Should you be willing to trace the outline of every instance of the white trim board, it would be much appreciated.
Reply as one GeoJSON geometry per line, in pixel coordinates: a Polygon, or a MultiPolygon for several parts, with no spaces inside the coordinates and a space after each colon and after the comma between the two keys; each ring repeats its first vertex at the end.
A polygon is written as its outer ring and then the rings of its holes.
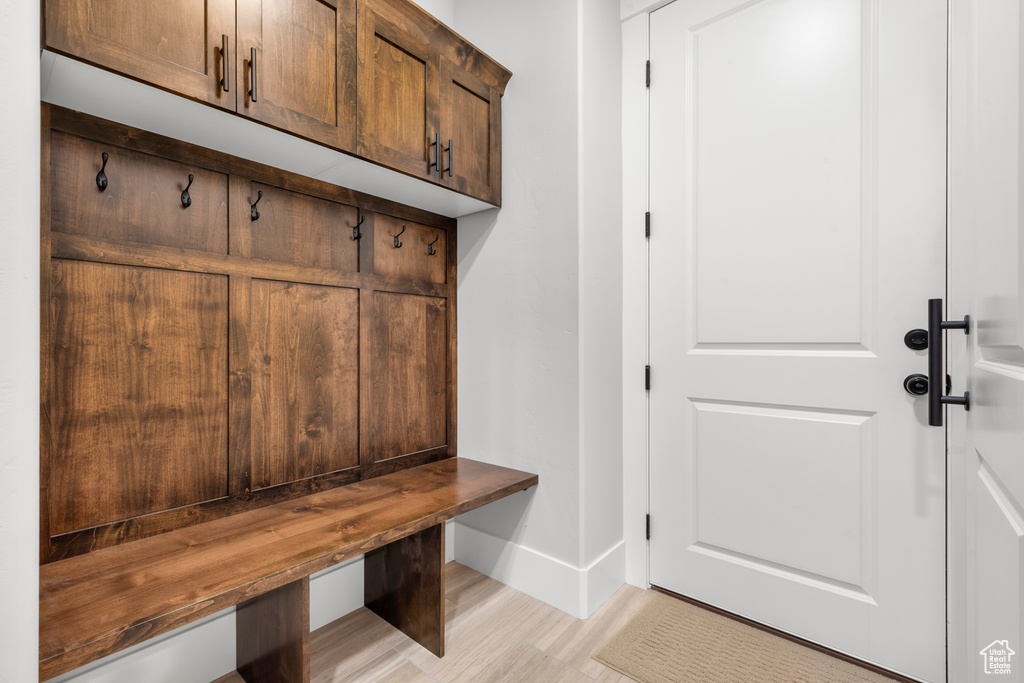
{"type": "Polygon", "coordinates": [[[459,544],[456,549],[456,561],[580,619],[588,618],[620,588],[625,558],[625,542],[621,540],[587,567],[578,568],[539,552],[457,522],[459,544]]]}
{"type": "MultiPolygon", "coordinates": [[[[622,237],[623,319],[622,339],[623,405],[623,500],[626,582],[642,588],[648,588],[648,561],[645,516],[648,511],[648,398],[640,375],[648,361],[648,244],[644,234],[644,220],[648,205],[648,95],[643,76],[644,66],[649,54],[649,17],[645,12],[622,23],[623,121],[623,233],[622,237]]],[[[658,230],[658,218],[652,217],[652,235],[658,230]]]]}

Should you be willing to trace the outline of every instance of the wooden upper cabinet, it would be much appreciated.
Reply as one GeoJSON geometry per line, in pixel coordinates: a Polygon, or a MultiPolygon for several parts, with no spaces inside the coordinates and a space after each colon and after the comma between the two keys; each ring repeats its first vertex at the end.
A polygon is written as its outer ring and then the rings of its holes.
{"type": "Polygon", "coordinates": [[[237,110],[240,114],[338,149],[354,150],[356,127],[356,0],[237,0],[237,110]]]}
{"type": "Polygon", "coordinates": [[[235,28],[235,0],[161,0],[157,2],[141,2],[137,0],[45,0],[45,43],[53,50],[71,55],[187,97],[231,110],[235,110],[235,98],[230,78],[225,80],[223,46],[228,47],[228,57],[234,54],[235,28]],[[230,86],[225,93],[222,80],[230,86]]]}
{"type": "Polygon", "coordinates": [[[358,151],[360,155],[413,176],[437,181],[438,177],[435,141],[439,135],[439,52],[366,6],[361,6],[359,23],[358,74],[358,110],[359,140],[358,151]]]}
{"type": "Polygon", "coordinates": [[[479,199],[500,206],[501,98],[511,73],[409,0],[45,0],[45,46],[178,94],[222,108],[264,124],[479,199]]]}
{"type": "Polygon", "coordinates": [[[442,155],[442,182],[462,193],[482,199],[496,205],[501,204],[501,98],[496,90],[464,69],[446,59],[441,60],[441,130],[444,137],[442,155]]]}

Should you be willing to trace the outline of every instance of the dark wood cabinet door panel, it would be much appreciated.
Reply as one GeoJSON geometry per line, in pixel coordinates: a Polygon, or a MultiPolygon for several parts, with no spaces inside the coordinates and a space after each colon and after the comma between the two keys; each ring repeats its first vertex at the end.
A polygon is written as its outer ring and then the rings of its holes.
{"type": "Polygon", "coordinates": [[[439,55],[431,46],[417,41],[404,31],[364,6],[360,11],[358,65],[359,150],[362,156],[417,177],[437,180],[436,153],[432,145],[439,130],[439,55]]]}
{"type": "Polygon", "coordinates": [[[228,176],[224,174],[55,131],[51,137],[50,168],[50,227],[53,232],[79,235],[117,242],[145,244],[221,253],[227,253],[228,176]],[[96,181],[101,168],[107,180],[105,189],[101,190],[96,181]],[[187,186],[191,203],[187,208],[182,204],[182,193],[187,186]],[[108,156],[105,167],[102,156],[105,152],[108,156]],[[188,179],[190,173],[194,178],[190,187],[188,179]]]}
{"type": "Polygon", "coordinates": [[[250,343],[252,466],[252,486],[254,490],[358,466],[359,433],[358,428],[359,311],[358,290],[260,280],[252,281],[250,343]]]}
{"type": "Polygon", "coordinates": [[[501,165],[500,95],[494,89],[462,68],[446,60],[442,60],[441,75],[441,128],[446,147],[450,138],[452,147],[442,155],[442,171],[451,167],[451,172],[442,173],[442,181],[459,192],[499,205],[501,200],[501,165]]]}
{"type": "Polygon", "coordinates": [[[354,150],[356,126],[356,0],[238,0],[238,54],[236,66],[239,77],[238,112],[287,131],[344,150],[354,150]],[[252,96],[253,67],[251,63],[252,48],[256,49],[256,98],[252,96]]]}
{"type": "Polygon", "coordinates": [[[224,78],[225,64],[221,49],[226,36],[229,57],[234,56],[235,28],[235,0],[46,0],[45,5],[45,42],[48,47],[191,98],[231,110],[235,109],[233,73],[227,74],[228,92],[224,92],[221,82],[224,78]]]}
{"type": "Polygon", "coordinates": [[[405,277],[439,283],[446,282],[447,256],[446,231],[379,214],[374,216],[374,269],[377,274],[392,277],[405,277]],[[395,247],[395,240],[396,235],[402,247],[395,247]],[[429,253],[432,241],[434,254],[429,253]]]}
{"type": "Polygon", "coordinates": [[[251,258],[285,262],[300,266],[354,272],[359,269],[359,241],[353,238],[353,228],[358,222],[358,209],[316,197],[251,182],[250,194],[254,199],[262,191],[263,195],[258,204],[259,217],[257,221],[247,221],[251,230],[251,258]]]}
{"type": "Polygon", "coordinates": [[[382,292],[375,292],[373,297],[371,365],[372,369],[369,405],[371,430],[369,455],[371,462],[445,446],[447,442],[447,301],[439,298],[382,292]]]}
{"type": "Polygon", "coordinates": [[[49,534],[54,535],[227,496],[227,277],[54,259],[51,267],[49,314],[52,333],[50,387],[52,446],[48,471],[49,534]]]}

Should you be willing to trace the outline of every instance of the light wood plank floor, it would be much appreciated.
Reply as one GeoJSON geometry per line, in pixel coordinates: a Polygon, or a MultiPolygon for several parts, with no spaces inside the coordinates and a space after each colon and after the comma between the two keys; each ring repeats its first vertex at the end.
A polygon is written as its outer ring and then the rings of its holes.
{"type": "MultiPolygon", "coordinates": [[[[463,683],[563,682],[570,683],[633,683],[629,679],[590,658],[616,632],[655,594],[626,584],[588,620],[578,619],[453,561],[446,566],[446,655],[440,660],[364,607],[312,633],[311,648],[311,679],[313,683],[463,683]]],[[[214,683],[235,683],[241,679],[232,673],[214,683]]]]}

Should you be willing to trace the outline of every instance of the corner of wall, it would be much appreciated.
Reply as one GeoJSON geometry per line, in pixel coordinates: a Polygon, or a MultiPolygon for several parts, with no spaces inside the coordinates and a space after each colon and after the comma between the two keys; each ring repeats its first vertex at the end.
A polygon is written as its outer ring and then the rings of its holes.
{"type": "Polygon", "coordinates": [[[587,618],[609,599],[623,584],[625,545],[620,541],[587,567],[579,568],[509,540],[501,538],[458,521],[459,544],[456,550],[456,561],[507,585],[553,606],[579,619],[587,618]]]}
{"type": "Polygon", "coordinates": [[[39,37],[40,3],[31,1],[0,3],[0,67],[5,75],[4,122],[0,129],[0,171],[7,199],[0,223],[5,242],[0,254],[0,318],[5,322],[0,331],[0,425],[3,441],[0,451],[0,565],[0,601],[5,616],[0,621],[0,643],[4,643],[0,664],[0,681],[25,682],[37,679],[38,628],[39,478],[39,379],[40,153],[40,66],[39,37]]]}
{"type": "Polygon", "coordinates": [[[623,178],[622,195],[623,227],[621,249],[623,280],[622,374],[623,378],[623,464],[622,468],[626,582],[646,589],[648,585],[647,547],[645,517],[648,510],[647,419],[647,394],[639,372],[648,363],[647,316],[648,300],[647,241],[644,235],[648,180],[647,173],[647,91],[642,75],[648,55],[648,14],[639,14],[622,23],[622,116],[623,178]]]}

